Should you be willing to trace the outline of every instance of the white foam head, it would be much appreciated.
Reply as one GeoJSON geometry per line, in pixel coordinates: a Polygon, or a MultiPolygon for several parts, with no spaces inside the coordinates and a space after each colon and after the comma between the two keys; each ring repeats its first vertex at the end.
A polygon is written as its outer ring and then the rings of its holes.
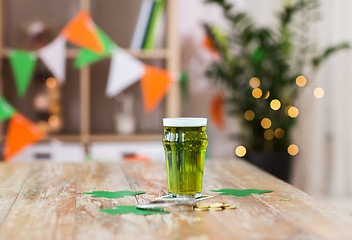
{"type": "Polygon", "coordinates": [[[172,127],[195,127],[206,126],[207,124],[207,118],[190,118],[182,117],[180,118],[163,118],[163,126],[172,127]]]}

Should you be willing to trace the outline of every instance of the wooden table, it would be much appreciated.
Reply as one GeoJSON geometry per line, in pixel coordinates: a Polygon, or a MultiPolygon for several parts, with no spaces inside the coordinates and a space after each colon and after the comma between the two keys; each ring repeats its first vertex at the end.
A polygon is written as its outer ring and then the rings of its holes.
{"type": "Polygon", "coordinates": [[[207,212],[193,211],[143,216],[129,214],[121,215],[107,215],[97,210],[105,208],[112,208],[117,205],[131,205],[152,200],[167,193],[165,167],[163,163],[125,163],[121,164],[111,163],[58,164],[50,163],[20,164],[0,164],[0,239],[145,239],[195,239],[199,240],[212,239],[352,239],[352,222],[350,217],[339,214],[336,210],[288,184],[283,182],[245,162],[234,160],[214,160],[206,162],[206,169],[203,193],[213,195],[209,190],[224,188],[246,189],[244,188],[271,189],[272,193],[242,197],[224,196],[217,196],[206,201],[211,202],[224,202],[236,205],[237,209],[218,212],[207,212]],[[82,193],[94,190],[116,191],[121,190],[145,191],[148,193],[135,197],[126,197],[118,199],[93,198],[82,193]],[[291,201],[278,201],[284,198],[291,201]]]}

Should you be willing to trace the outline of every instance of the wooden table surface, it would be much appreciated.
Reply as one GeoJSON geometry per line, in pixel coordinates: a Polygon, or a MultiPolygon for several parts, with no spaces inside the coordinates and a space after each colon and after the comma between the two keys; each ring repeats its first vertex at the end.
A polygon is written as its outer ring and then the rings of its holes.
{"type": "Polygon", "coordinates": [[[107,215],[97,210],[105,208],[112,208],[117,205],[131,205],[152,200],[167,193],[167,188],[165,167],[163,163],[93,163],[71,164],[40,163],[26,164],[0,164],[0,239],[151,239],[190,239],[195,240],[218,239],[352,239],[352,220],[347,216],[342,215],[332,208],[290,185],[281,181],[245,162],[238,160],[213,160],[207,162],[202,194],[216,195],[208,190],[224,188],[246,189],[250,188],[263,189],[272,189],[272,193],[242,197],[224,196],[217,196],[205,202],[224,202],[236,205],[237,209],[218,212],[180,211],[169,214],[158,214],[145,216],[128,214],[122,215],[107,215]],[[94,198],[83,193],[96,190],[117,191],[122,190],[145,191],[148,193],[133,197],[114,199],[94,198]],[[284,198],[291,201],[278,201],[284,198]]]}

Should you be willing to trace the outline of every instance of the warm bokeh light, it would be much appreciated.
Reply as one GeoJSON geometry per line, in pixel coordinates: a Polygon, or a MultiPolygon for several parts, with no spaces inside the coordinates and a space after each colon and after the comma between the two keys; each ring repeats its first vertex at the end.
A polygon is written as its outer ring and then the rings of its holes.
{"type": "Polygon", "coordinates": [[[324,90],[322,88],[318,87],[314,89],[313,94],[315,97],[319,99],[323,97],[324,95],[324,90]]]}
{"type": "Polygon", "coordinates": [[[39,129],[45,132],[47,131],[48,127],[48,123],[45,121],[42,120],[40,121],[36,124],[39,129]]]}
{"type": "Polygon", "coordinates": [[[253,89],[252,94],[254,98],[260,98],[262,95],[262,90],[258,88],[254,88],[256,89],[253,89]]]}
{"type": "Polygon", "coordinates": [[[61,112],[61,108],[60,104],[56,104],[58,103],[50,105],[49,110],[50,113],[53,114],[59,114],[61,112]]]}
{"type": "Polygon", "coordinates": [[[264,138],[267,140],[272,140],[274,137],[274,132],[271,130],[269,129],[265,131],[264,134],[264,138]]]}
{"type": "Polygon", "coordinates": [[[269,95],[270,97],[270,93],[271,92],[267,91],[266,92],[264,95],[264,99],[268,99],[269,95]]]}
{"type": "Polygon", "coordinates": [[[281,128],[277,128],[274,133],[276,138],[279,139],[283,138],[285,134],[284,130],[281,128]]]}
{"type": "Polygon", "coordinates": [[[299,112],[298,108],[292,106],[288,108],[287,112],[288,116],[290,116],[292,118],[296,118],[298,116],[299,112]]]}
{"type": "Polygon", "coordinates": [[[238,157],[242,157],[245,156],[247,151],[245,147],[243,146],[238,146],[235,151],[235,152],[238,157]]]}
{"type": "Polygon", "coordinates": [[[249,121],[253,120],[255,116],[255,113],[251,110],[247,110],[244,114],[244,118],[249,121]]]}
{"type": "Polygon", "coordinates": [[[296,84],[300,87],[302,87],[306,85],[307,81],[305,77],[303,76],[298,76],[296,79],[296,84]]]}
{"type": "Polygon", "coordinates": [[[280,109],[281,105],[281,102],[277,99],[273,99],[270,103],[270,107],[274,110],[276,110],[280,109]]]}
{"type": "Polygon", "coordinates": [[[52,77],[49,77],[46,81],[46,86],[49,88],[55,88],[57,83],[56,79],[52,77]]]}
{"type": "Polygon", "coordinates": [[[53,115],[49,117],[48,122],[50,126],[54,128],[59,126],[60,124],[60,120],[58,116],[53,115]]]}
{"type": "Polygon", "coordinates": [[[298,147],[294,144],[293,144],[289,145],[289,146],[287,150],[289,154],[293,156],[297,155],[297,154],[299,151],[298,147]]]}
{"type": "Polygon", "coordinates": [[[258,88],[260,85],[260,80],[256,77],[254,77],[250,79],[249,83],[252,88],[258,88]]]}
{"type": "Polygon", "coordinates": [[[268,118],[264,118],[263,120],[262,118],[261,125],[264,129],[267,129],[271,127],[271,120],[268,118]]]}

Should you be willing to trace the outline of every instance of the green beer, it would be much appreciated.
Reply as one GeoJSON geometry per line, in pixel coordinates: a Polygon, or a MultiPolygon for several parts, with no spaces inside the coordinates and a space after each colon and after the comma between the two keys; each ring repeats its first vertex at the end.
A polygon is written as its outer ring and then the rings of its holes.
{"type": "Polygon", "coordinates": [[[173,197],[197,197],[201,195],[203,177],[205,153],[207,145],[207,139],[206,128],[207,118],[164,118],[163,123],[164,127],[163,144],[165,152],[169,194],[173,197]]]}

